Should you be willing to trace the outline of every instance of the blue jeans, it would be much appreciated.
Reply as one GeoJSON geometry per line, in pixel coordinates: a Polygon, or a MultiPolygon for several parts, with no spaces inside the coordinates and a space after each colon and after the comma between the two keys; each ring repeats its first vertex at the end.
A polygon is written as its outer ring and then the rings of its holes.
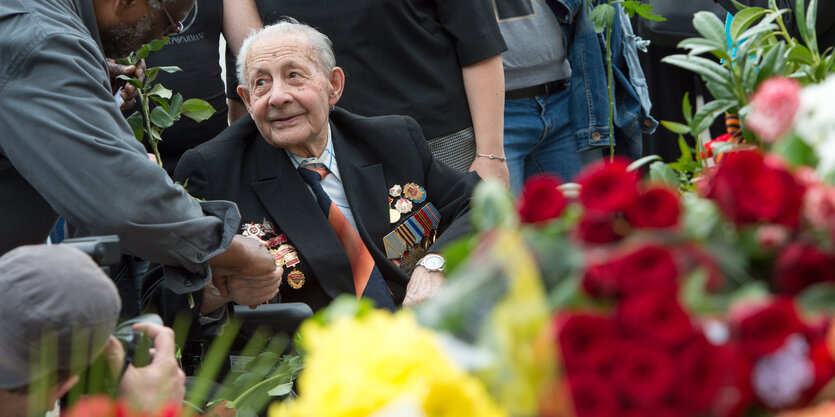
{"type": "Polygon", "coordinates": [[[554,173],[567,182],[572,181],[575,175],[581,170],[582,164],[573,133],[570,117],[570,99],[569,88],[547,95],[505,101],[504,120],[504,146],[510,177],[511,190],[515,195],[519,192],[526,178],[538,173],[554,173]]]}

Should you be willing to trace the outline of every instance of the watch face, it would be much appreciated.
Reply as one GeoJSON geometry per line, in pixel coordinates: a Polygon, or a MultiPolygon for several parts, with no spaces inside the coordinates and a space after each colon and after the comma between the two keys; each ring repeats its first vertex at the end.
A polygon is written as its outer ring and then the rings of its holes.
{"type": "Polygon", "coordinates": [[[442,269],[445,263],[444,259],[439,256],[427,256],[424,261],[424,265],[428,270],[437,271],[442,269]]]}

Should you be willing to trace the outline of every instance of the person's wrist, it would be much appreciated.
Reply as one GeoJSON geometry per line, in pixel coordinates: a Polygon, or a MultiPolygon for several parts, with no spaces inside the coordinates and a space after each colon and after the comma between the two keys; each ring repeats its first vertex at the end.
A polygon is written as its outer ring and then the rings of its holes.
{"type": "Polygon", "coordinates": [[[481,158],[489,160],[501,162],[505,162],[507,158],[506,157],[503,153],[498,154],[494,154],[482,153],[477,152],[476,155],[477,158],[481,158]]]}

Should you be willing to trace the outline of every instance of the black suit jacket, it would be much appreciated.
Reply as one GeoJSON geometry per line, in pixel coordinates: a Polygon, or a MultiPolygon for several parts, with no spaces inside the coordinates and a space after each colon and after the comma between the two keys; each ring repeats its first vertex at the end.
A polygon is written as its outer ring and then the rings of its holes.
{"type": "MultiPolygon", "coordinates": [[[[271,146],[260,134],[251,118],[247,116],[231,126],[216,138],[185,153],[178,164],[174,178],[182,183],[188,180],[187,189],[193,196],[213,200],[230,200],[238,204],[243,223],[270,220],[298,251],[302,263],[298,267],[307,277],[301,289],[292,289],[286,282],[287,267],[280,292],[282,302],[299,301],[307,303],[315,310],[327,305],[336,296],[355,292],[348,258],[313,196],[284,150],[271,146]]],[[[392,186],[415,183],[426,188],[428,202],[432,202],[441,214],[438,238],[430,251],[437,251],[447,243],[470,232],[469,205],[471,193],[480,178],[474,173],[464,174],[445,165],[432,157],[418,124],[411,118],[403,116],[361,117],[335,107],[330,116],[334,151],[345,190],[358,230],[394,296],[395,303],[402,303],[409,277],[384,256],[383,237],[398,225],[390,223],[388,191],[392,186]]],[[[416,204],[413,213],[423,204],[416,204]]]]}

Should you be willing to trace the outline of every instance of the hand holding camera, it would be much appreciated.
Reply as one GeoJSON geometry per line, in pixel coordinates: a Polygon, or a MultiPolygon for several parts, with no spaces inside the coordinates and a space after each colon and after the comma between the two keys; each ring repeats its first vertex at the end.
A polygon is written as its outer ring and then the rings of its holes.
{"type": "Polygon", "coordinates": [[[120,378],[119,391],[120,397],[125,398],[138,411],[152,413],[168,403],[181,403],[185,394],[185,373],[180,368],[175,356],[175,342],[173,329],[162,326],[159,316],[144,315],[121,324],[110,338],[104,352],[108,364],[116,377],[120,378]],[[141,359],[146,351],[149,361],[141,359]],[[142,362],[149,362],[144,367],[142,362]]]}

